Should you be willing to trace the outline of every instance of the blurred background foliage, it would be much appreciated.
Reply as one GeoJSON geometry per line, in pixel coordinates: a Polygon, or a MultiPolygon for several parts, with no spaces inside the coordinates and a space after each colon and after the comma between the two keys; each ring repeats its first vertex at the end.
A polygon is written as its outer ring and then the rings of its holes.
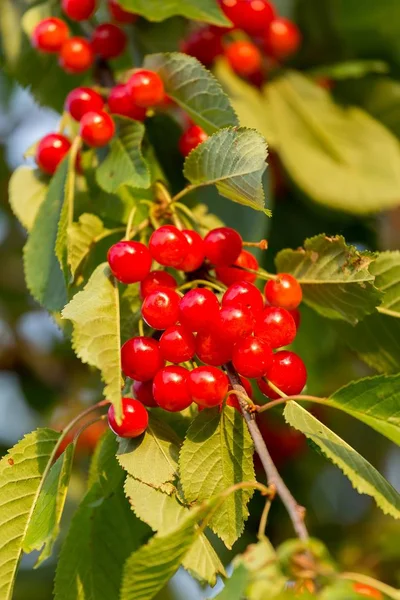
{"type": "MultiPolygon", "coordinates": [[[[284,97],[285,91],[276,88],[257,95],[258,109],[252,103],[255,90],[249,91],[246,83],[229,74],[223,64],[217,64],[215,71],[229,92],[243,122],[257,127],[267,137],[272,151],[266,177],[267,204],[273,211],[272,219],[262,218],[259,213],[223,200],[209,187],[191,198],[192,203],[204,202],[226,223],[238,228],[246,240],[269,239],[269,249],[262,257],[265,266],[272,269],[275,253],[285,247],[297,248],[308,237],[319,233],[340,234],[360,249],[379,250],[399,248],[400,233],[400,186],[396,180],[387,183],[393,188],[380,196],[380,176],[385,177],[385,136],[392,132],[388,143],[393,153],[399,152],[400,122],[400,4],[398,0],[283,0],[276,3],[280,13],[293,17],[303,31],[303,45],[290,66],[328,88],[309,91],[302,81],[293,82],[296,106],[304,104],[304,112],[274,113],[274,94],[284,97]],[[337,181],[332,164],[315,167],[306,156],[316,142],[301,135],[303,113],[313,105],[316,125],[331,138],[339,152],[347,151],[330,116],[330,95],[338,107],[350,105],[362,108],[384,126],[383,135],[354,137],[352,148],[359,172],[348,174],[349,180],[337,181]],[[365,203],[350,186],[365,185],[374,209],[364,211],[365,203]],[[280,120],[292,124],[292,140],[280,126],[280,120]],[[381,157],[375,169],[368,161],[371,154],[381,157]],[[299,162],[292,170],[293,153],[299,162]]],[[[27,7],[21,0],[0,0],[0,23],[2,38],[2,72],[0,78],[0,405],[0,451],[12,446],[23,434],[42,424],[58,427],[100,396],[101,386],[97,375],[79,362],[51,317],[31,300],[24,283],[22,250],[26,235],[11,213],[6,192],[11,172],[20,165],[32,163],[22,155],[39,138],[56,127],[66,92],[80,83],[61,72],[50,58],[37,57],[31,49],[23,29],[30,30],[27,18],[21,23],[19,10],[27,7]],[[42,107],[17,83],[30,86],[42,107]]],[[[308,508],[309,529],[326,543],[344,569],[364,571],[396,586],[400,586],[400,533],[398,524],[380,513],[368,498],[358,495],[341,473],[308,447],[304,437],[285,426],[279,411],[262,418],[260,425],[276,461],[295,496],[308,508]]],[[[342,332],[335,322],[324,319],[304,307],[299,336],[295,343],[309,370],[308,393],[326,395],[352,379],[372,373],[344,343],[342,332]]],[[[395,487],[400,487],[400,452],[364,424],[338,413],[318,410],[318,415],[384,473],[395,487]]],[[[182,158],[172,149],[181,132],[179,124],[164,113],[152,120],[148,134],[173,188],[182,187],[182,158]]],[[[135,56],[147,52],[175,50],[191,25],[178,16],[158,25],[140,21],[135,38],[135,56]]],[[[16,600],[50,599],[56,555],[37,571],[32,571],[33,557],[24,558],[15,593],[16,600]]],[[[65,519],[69,518],[84,489],[89,456],[100,432],[91,428],[80,443],[65,519]]],[[[159,597],[168,600],[207,598],[211,593],[203,590],[187,575],[181,572],[159,597]]],[[[273,505],[268,532],[274,544],[291,535],[290,524],[278,501],[273,505]]],[[[254,497],[246,533],[234,547],[235,554],[256,537],[261,499],[254,497]]],[[[224,562],[229,565],[231,554],[215,540],[224,562]]],[[[394,351],[400,371],[400,349],[394,351]]]]}

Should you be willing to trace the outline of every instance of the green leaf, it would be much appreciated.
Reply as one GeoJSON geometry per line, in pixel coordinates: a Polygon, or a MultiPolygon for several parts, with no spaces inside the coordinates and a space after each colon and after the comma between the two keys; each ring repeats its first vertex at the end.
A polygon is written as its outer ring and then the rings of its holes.
{"type": "Polygon", "coordinates": [[[120,326],[118,286],[110,271],[107,263],[103,263],[96,268],[83,291],[74,296],[62,312],[62,318],[71,320],[74,325],[72,341],[75,352],[82,361],[100,370],[105,385],[104,396],[114,405],[117,418],[121,418],[121,390],[122,386],[120,352],[120,326]]]}
{"type": "Polygon", "coordinates": [[[121,317],[121,342],[123,343],[132,337],[138,331],[138,323],[141,318],[141,311],[142,301],[138,284],[133,284],[131,285],[127,285],[121,297],[120,309],[121,317]]]}
{"type": "Polygon", "coordinates": [[[0,461],[0,484],[2,499],[0,506],[0,597],[4,600],[11,600],[13,593],[14,581],[26,534],[43,485],[43,478],[53,457],[53,452],[60,435],[59,433],[49,429],[39,429],[27,435],[10,450],[0,461]]]}
{"type": "Polygon", "coordinates": [[[218,4],[215,0],[165,0],[161,3],[157,0],[120,0],[120,5],[129,10],[146,18],[147,20],[159,22],[176,15],[182,16],[192,20],[196,20],[220,26],[227,26],[231,22],[225,17],[218,4]]]}
{"type": "Polygon", "coordinates": [[[192,208],[192,213],[196,219],[196,223],[199,229],[200,234],[205,236],[211,229],[222,227],[225,226],[221,219],[212,213],[209,212],[207,205],[201,203],[192,208]]]}
{"type": "Polygon", "coordinates": [[[279,566],[274,548],[267,538],[263,538],[257,544],[253,544],[248,547],[243,555],[236,557],[235,562],[236,565],[244,565],[248,572],[248,577],[249,581],[246,590],[246,597],[249,600],[259,600],[262,598],[271,598],[283,591],[286,580],[281,571],[279,566]]]}
{"type": "Polygon", "coordinates": [[[380,253],[375,261],[371,266],[371,272],[375,277],[375,286],[385,293],[382,304],[378,307],[378,311],[393,317],[400,318],[400,251],[390,251],[380,253]]]}
{"type": "MultiPolygon", "coordinates": [[[[254,479],[253,453],[253,444],[242,416],[236,410],[226,406],[221,412],[217,409],[201,412],[195,419],[189,429],[181,450],[179,462],[181,481],[186,501],[190,503],[205,500],[231,486],[242,481],[250,481],[254,479]]],[[[243,532],[245,521],[249,515],[247,504],[252,495],[252,490],[243,489],[230,496],[212,518],[209,526],[223,541],[230,548],[243,532]]]]}
{"type": "Polygon", "coordinates": [[[67,293],[63,274],[55,252],[59,223],[63,206],[66,181],[68,169],[68,160],[64,160],[59,167],[50,182],[46,197],[39,207],[30,235],[24,250],[24,256],[25,276],[28,288],[35,299],[42,305],[49,310],[59,311],[64,307],[67,301],[67,293]]]}
{"type": "Polygon", "coordinates": [[[228,98],[215,78],[197,59],[181,53],[168,53],[164,54],[155,54],[145,57],[144,67],[157,72],[163,80],[166,92],[189,116],[193,121],[204,129],[208,134],[212,134],[221,128],[238,125],[238,121],[228,98]]]}
{"type": "Polygon", "coordinates": [[[247,584],[249,576],[246,567],[242,564],[241,564],[235,568],[231,577],[225,581],[225,585],[223,591],[216,596],[216,600],[240,600],[244,597],[247,584]]]}
{"type": "Polygon", "coordinates": [[[52,9],[51,2],[45,1],[25,11],[22,18],[21,23],[22,28],[26,35],[30,38],[34,30],[38,23],[44,19],[52,16],[52,9]]]}
{"type": "Polygon", "coordinates": [[[377,505],[385,514],[389,514],[396,519],[400,518],[400,495],[379,472],[354,449],[317,419],[295,402],[290,401],[286,406],[284,413],[285,419],[289,424],[303,433],[319,447],[327,458],[340,468],[350,481],[355,489],[361,494],[366,494],[373,497],[377,505]]]}
{"type": "Polygon", "coordinates": [[[48,188],[48,181],[38,169],[34,169],[24,166],[20,166],[14,171],[10,179],[9,186],[9,201],[12,209],[15,215],[24,227],[29,231],[32,229],[37,213],[46,196],[48,188]]]}
{"type": "Polygon", "coordinates": [[[267,148],[264,138],[254,130],[242,128],[229,128],[216,133],[191,152],[185,161],[184,174],[193,187],[215,184],[220,194],[236,202],[264,212],[269,215],[270,211],[264,208],[264,194],[262,182],[262,177],[266,168],[267,148]]]}
{"type": "Polygon", "coordinates": [[[107,232],[101,220],[96,215],[85,213],[79,217],[78,223],[74,223],[69,227],[67,232],[68,236],[68,263],[71,270],[72,276],[75,276],[76,272],[80,267],[90,251],[97,238],[107,232]]]}
{"type": "Polygon", "coordinates": [[[7,62],[12,65],[17,61],[20,50],[21,42],[21,32],[19,24],[21,17],[19,7],[11,0],[2,0],[0,3],[0,17],[1,47],[7,62]]]}
{"type": "Polygon", "coordinates": [[[295,276],[302,284],[304,302],[323,316],[334,319],[341,319],[350,323],[355,324],[368,314],[372,313],[380,302],[381,294],[374,286],[374,276],[370,270],[375,257],[369,252],[359,252],[354,246],[347,246],[342,236],[328,237],[324,235],[319,235],[305,241],[304,247],[297,250],[286,249],[278,253],[275,260],[278,272],[288,272],[295,276]]]}
{"type": "Polygon", "coordinates": [[[51,468],[48,475],[45,480],[32,515],[25,538],[23,546],[24,552],[28,553],[33,551],[43,549],[36,563],[36,567],[40,566],[45,560],[51,556],[54,544],[59,534],[61,517],[62,516],[70,479],[73,461],[74,449],[74,444],[69,444],[66,449],[51,468]]]}
{"type": "Polygon", "coordinates": [[[350,60],[320,67],[313,69],[310,74],[314,77],[328,77],[337,80],[347,79],[352,78],[357,79],[362,78],[371,73],[387,73],[391,70],[387,63],[380,60],[365,60],[359,59],[357,60],[350,60]]]}
{"type": "Polygon", "coordinates": [[[105,160],[101,163],[96,172],[97,182],[102,189],[109,193],[116,193],[120,186],[127,185],[136,188],[148,188],[151,182],[149,168],[142,154],[141,148],[145,131],[145,127],[142,123],[128,119],[118,118],[119,125],[118,132],[111,142],[109,152],[105,160]]]}
{"type": "Polygon", "coordinates": [[[273,138],[284,166],[298,186],[316,202],[332,209],[359,215],[380,211],[397,206],[400,202],[398,191],[400,184],[400,149],[397,139],[380,123],[360,109],[352,107],[343,108],[335,103],[328,92],[299,73],[289,72],[267,86],[266,90],[271,112],[271,120],[274,129],[273,138]]]}
{"type": "Polygon", "coordinates": [[[153,487],[168,490],[172,489],[170,485],[164,486],[175,479],[177,472],[180,441],[174,432],[167,424],[150,414],[148,428],[141,438],[121,439],[117,457],[120,465],[131,476],[153,487]]]}

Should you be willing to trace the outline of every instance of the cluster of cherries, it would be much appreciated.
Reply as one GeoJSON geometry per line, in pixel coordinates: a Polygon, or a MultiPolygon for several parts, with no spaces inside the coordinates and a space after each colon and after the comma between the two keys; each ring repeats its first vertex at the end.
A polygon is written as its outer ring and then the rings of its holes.
{"type": "Polygon", "coordinates": [[[241,379],[248,396],[252,397],[252,389],[249,379],[256,379],[260,391],[269,398],[279,398],[280,394],[269,383],[287,395],[298,395],[306,385],[307,373],[303,361],[296,353],[286,350],[273,351],[293,343],[299,322],[297,308],[302,298],[302,290],[297,280],[289,274],[279,274],[265,284],[265,299],[254,283],[257,276],[258,263],[254,256],[243,248],[242,238],[234,229],[223,227],[211,230],[203,239],[196,231],[179,229],[172,225],[163,225],[152,233],[148,245],[135,241],[121,241],[111,247],[108,254],[108,260],[111,271],[118,280],[126,284],[140,282],[142,320],[154,331],[153,335],[132,337],[121,348],[122,370],[126,376],[134,380],[132,390],[135,398],[123,398],[123,410],[124,418],[121,425],[117,424],[113,406],[109,411],[109,423],[114,432],[122,437],[134,437],[141,434],[147,426],[147,410],[143,407],[159,407],[172,412],[185,410],[195,401],[200,410],[221,405],[226,398],[228,405],[240,408],[236,394],[228,394],[230,387],[228,377],[220,367],[231,361],[241,379]],[[164,270],[151,270],[153,260],[160,265],[190,274],[188,282],[179,289],[176,277],[164,270]],[[211,270],[227,288],[220,300],[212,288],[220,289],[220,285],[204,280],[201,288],[197,282],[199,276],[208,277],[211,270]],[[193,367],[194,357],[204,365],[193,367]]]}

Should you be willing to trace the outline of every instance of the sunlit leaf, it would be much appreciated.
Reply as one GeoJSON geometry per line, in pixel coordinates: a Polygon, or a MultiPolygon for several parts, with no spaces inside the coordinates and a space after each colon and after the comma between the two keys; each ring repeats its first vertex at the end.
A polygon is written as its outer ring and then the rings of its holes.
{"type": "Polygon", "coordinates": [[[24,227],[29,231],[32,229],[38,210],[46,196],[48,185],[48,181],[39,170],[24,166],[20,166],[14,171],[10,179],[9,186],[9,202],[14,213],[24,227]]]}

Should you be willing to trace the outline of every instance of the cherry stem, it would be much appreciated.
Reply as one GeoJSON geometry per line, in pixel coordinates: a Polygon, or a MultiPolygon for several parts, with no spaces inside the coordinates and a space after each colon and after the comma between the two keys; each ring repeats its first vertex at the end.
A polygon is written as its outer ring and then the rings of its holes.
{"type": "Polygon", "coordinates": [[[172,205],[174,206],[188,217],[194,225],[195,224],[199,228],[200,224],[198,220],[191,210],[185,204],[178,202],[173,202],[172,205]]]}
{"type": "Polygon", "coordinates": [[[258,248],[262,250],[267,250],[268,248],[268,244],[267,240],[263,239],[258,242],[249,242],[243,241],[243,246],[248,247],[253,247],[258,248]]]}
{"type": "Polygon", "coordinates": [[[106,415],[105,414],[91,420],[80,427],[77,431],[74,436],[74,443],[78,440],[79,436],[87,429],[95,423],[100,421],[104,421],[106,419],[106,415]]]}
{"type": "Polygon", "coordinates": [[[382,592],[385,595],[394,600],[400,600],[400,590],[394,588],[369,576],[357,573],[349,572],[345,572],[338,576],[339,579],[348,580],[364,584],[382,592]]]}
{"type": "Polygon", "coordinates": [[[130,235],[133,222],[134,219],[137,211],[137,206],[134,206],[130,212],[129,215],[125,233],[125,236],[124,240],[130,240],[131,236],[130,235]]]}
{"type": "Polygon", "coordinates": [[[238,397],[242,413],[254,443],[255,448],[260,459],[267,477],[267,482],[270,489],[275,488],[277,493],[285,506],[293,525],[295,531],[300,540],[305,541],[309,541],[309,535],[305,523],[305,508],[299,505],[281,477],[272,459],[255,419],[255,413],[251,414],[246,410],[247,406],[242,397],[247,395],[237,372],[231,363],[227,363],[224,367],[227,373],[232,387],[235,391],[239,392],[238,397]]]}
{"type": "Polygon", "coordinates": [[[191,281],[184,284],[178,287],[178,291],[181,291],[186,289],[190,289],[196,287],[200,285],[206,286],[214,289],[219,292],[223,293],[227,290],[218,284],[214,282],[206,280],[198,279],[195,280],[191,281]]]}
{"type": "Polygon", "coordinates": [[[225,401],[230,395],[234,395],[241,398],[243,401],[247,403],[248,407],[254,407],[256,406],[253,402],[247,395],[248,394],[243,394],[240,392],[236,390],[232,390],[228,391],[225,397],[225,401]]]}
{"type": "MultiPolygon", "coordinates": [[[[256,409],[258,413],[261,413],[271,409],[277,406],[285,404],[290,401],[293,400],[317,403],[317,404],[326,405],[327,403],[327,398],[323,398],[307,395],[295,395],[293,396],[284,396],[279,399],[273,400],[264,405],[256,405],[256,409]]],[[[273,386],[268,382],[271,388],[273,386]]]]}
{"type": "Polygon", "coordinates": [[[172,198],[172,203],[175,203],[187,194],[189,193],[198,187],[199,186],[193,185],[188,185],[182,190],[178,193],[172,198]]]}
{"type": "Polygon", "coordinates": [[[138,324],[138,331],[140,336],[143,337],[144,337],[144,323],[143,319],[139,319],[138,324]]]}
{"type": "Polygon", "coordinates": [[[258,531],[258,538],[261,539],[265,536],[265,532],[268,519],[269,513],[271,507],[273,496],[274,498],[275,493],[268,498],[265,504],[260,521],[258,531]]]}

